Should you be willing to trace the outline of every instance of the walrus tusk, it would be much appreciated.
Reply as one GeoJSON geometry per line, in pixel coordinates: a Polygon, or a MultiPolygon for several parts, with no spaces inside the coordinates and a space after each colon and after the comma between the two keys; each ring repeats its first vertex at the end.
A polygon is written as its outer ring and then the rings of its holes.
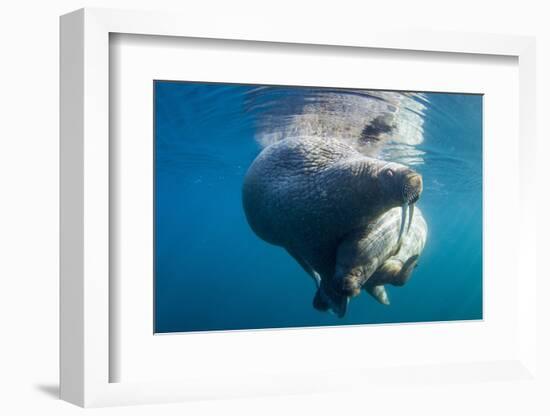
{"type": "Polygon", "coordinates": [[[415,206],[414,203],[409,205],[409,212],[407,229],[407,233],[408,233],[411,226],[413,217],[414,211],[415,206]]]}
{"type": "Polygon", "coordinates": [[[407,218],[407,214],[409,209],[409,206],[406,202],[402,207],[401,223],[398,237],[397,244],[400,245],[404,231],[407,218]]]}

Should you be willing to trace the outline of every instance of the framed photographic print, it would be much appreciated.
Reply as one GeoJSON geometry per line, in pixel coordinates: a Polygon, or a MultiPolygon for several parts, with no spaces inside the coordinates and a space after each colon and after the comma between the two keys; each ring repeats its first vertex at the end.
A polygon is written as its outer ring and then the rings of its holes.
{"type": "Polygon", "coordinates": [[[535,380],[536,304],[532,297],[538,274],[534,263],[536,218],[527,214],[535,203],[527,169],[534,161],[534,41],[530,38],[504,36],[342,31],[332,34],[314,26],[305,36],[300,29],[251,26],[235,35],[229,22],[209,29],[187,17],[155,13],[86,9],[61,17],[61,397],[82,407],[367,388],[374,394],[390,384],[404,390],[413,383],[535,380]]]}

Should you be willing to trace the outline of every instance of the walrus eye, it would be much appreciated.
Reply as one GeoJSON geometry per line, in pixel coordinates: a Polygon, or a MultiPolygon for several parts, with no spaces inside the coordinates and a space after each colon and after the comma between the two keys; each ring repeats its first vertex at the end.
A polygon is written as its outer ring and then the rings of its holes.
{"type": "Polygon", "coordinates": [[[394,176],[394,171],[392,169],[388,169],[385,171],[385,175],[390,178],[394,176]]]}

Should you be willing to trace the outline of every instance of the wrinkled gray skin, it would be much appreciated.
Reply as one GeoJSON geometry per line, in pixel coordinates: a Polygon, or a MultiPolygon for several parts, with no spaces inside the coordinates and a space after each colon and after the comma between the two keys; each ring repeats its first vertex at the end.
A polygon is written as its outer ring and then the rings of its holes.
{"type": "Polygon", "coordinates": [[[383,304],[389,304],[389,300],[383,285],[388,284],[401,286],[405,284],[416,265],[419,257],[424,248],[427,236],[427,225],[419,208],[415,209],[407,223],[402,227],[403,216],[400,208],[392,208],[367,226],[350,233],[339,246],[337,254],[335,275],[334,279],[336,285],[347,285],[353,293],[350,295],[358,295],[360,288],[364,289],[383,304]]]}
{"type": "Polygon", "coordinates": [[[421,176],[405,166],[364,156],[350,146],[333,139],[309,137],[283,139],[265,148],[251,165],[245,177],[243,188],[243,205],[248,222],[255,233],[264,240],[272,244],[284,247],[316,282],[323,296],[323,304],[315,304],[319,299],[314,300],[315,306],[322,310],[325,303],[339,316],[344,316],[349,296],[333,284],[338,245],[353,230],[364,227],[387,210],[416,202],[422,190],[421,176]]]}

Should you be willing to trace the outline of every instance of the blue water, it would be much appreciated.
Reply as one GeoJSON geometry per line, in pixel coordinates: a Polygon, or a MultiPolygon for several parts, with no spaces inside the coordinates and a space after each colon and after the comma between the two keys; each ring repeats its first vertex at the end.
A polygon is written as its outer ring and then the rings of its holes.
{"type": "Polygon", "coordinates": [[[433,93],[393,95],[389,98],[374,92],[346,92],[292,87],[272,87],[156,81],[155,86],[155,332],[172,332],[434,321],[482,319],[482,95],[433,93]],[[320,109],[327,114],[332,134],[348,131],[341,125],[364,119],[369,111],[390,112],[402,126],[401,143],[394,143],[381,150],[381,157],[407,163],[424,176],[424,191],[418,204],[426,219],[429,229],[426,247],[409,282],[403,287],[386,286],[391,302],[390,306],[381,305],[365,293],[351,300],[346,316],[342,318],[315,310],[312,305],[315,289],[313,281],[283,249],[260,240],[248,226],[241,204],[241,187],[246,170],[265,145],[298,128],[315,134],[316,124],[296,123],[295,114],[314,113],[320,109]],[[334,103],[332,107],[317,104],[334,103]],[[339,121],[332,126],[332,117],[339,121]]]}

